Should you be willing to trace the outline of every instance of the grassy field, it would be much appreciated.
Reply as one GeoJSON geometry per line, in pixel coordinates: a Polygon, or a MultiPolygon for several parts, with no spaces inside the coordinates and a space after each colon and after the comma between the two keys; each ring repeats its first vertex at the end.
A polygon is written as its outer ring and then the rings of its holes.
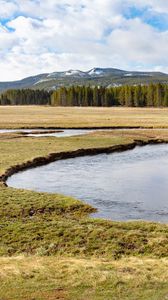
{"type": "MultiPolygon", "coordinates": [[[[168,248],[168,225],[144,222],[115,222],[97,219],[93,219],[88,215],[95,210],[88,205],[72,198],[59,195],[52,195],[8,188],[1,184],[0,189],[0,277],[1,281],[0,290],[0,299],[7,300],[51,300],[60,299],[71,300],[75,299],[80,300],[149,300],[168,300],[168,262],[167,258],[168,248]]],[[[62,151],[69,151],[81,148],[88,148],[105,147],[132,142],[136,139],[145,140],[152,138],[160,138],[168,140],[168,130],[146,130],[97,132],[86,135],[66,138],[40,138],[24,137],[18,134],[0,134],[0,176],[11,166],[25,162],[34,158],[62,151]]]]}
{"type": "Polygon", "coordinates": [[[168,127],[168,109],[151,108],[100,108],[92,107],[88,108],[76,107],[68,108],[70,107],[55,107],[33,106],[0,106],[0,128],[4,128],[39,127],[78,127],[82,127],[121,126],[133,126],[156,127],[168,127]]]}
{"type": "Polygon", "coordinates": [[[36,299],[37,300],[53,300],[60,299],[90,300],[142,300],[146,299],[153,300],[166,300],[168,293],[168,259],[158,259],[121,258],[123,259],[115,261],[114,260],[108,261],[101,259],[83,259],[55,257],[39,257],[35,256],[29,257],[20,256],[10,258],[1,258],[0,263],[1,289],[1,299],[24,300],[36,299]]]}

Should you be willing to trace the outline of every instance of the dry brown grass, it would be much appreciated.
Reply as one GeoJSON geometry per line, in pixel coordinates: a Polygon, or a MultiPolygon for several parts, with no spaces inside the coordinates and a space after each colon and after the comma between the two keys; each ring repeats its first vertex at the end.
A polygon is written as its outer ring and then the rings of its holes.
{"type": "Polygon", "coordinates": [[[157,127],[168,127],[168,108],[154,108],[115,108],[79,107],[56,107],[34,106],[0,106],[0,128],[39,127],[85,127],[118,126],[134,126],[157,127]]]}
{"type": "Polygon", "coordinates": [[[26,300],[35,299],[39,300],[48,299],[48,300],[63,299],[71,300],[74,299],[86,300],[125,299],[136,300],[145,299],[153,299],[162,300],[167,299],[168,285],[168,259],[154,259],[124,258],[118,261],[107,261],[99,259],[82,259],[54,257],[28,257],[20,256],[11,258],[5,257],[0,259],[0,270],[1,285],[0,290],[2,299],[15,300],[26,300]]]}

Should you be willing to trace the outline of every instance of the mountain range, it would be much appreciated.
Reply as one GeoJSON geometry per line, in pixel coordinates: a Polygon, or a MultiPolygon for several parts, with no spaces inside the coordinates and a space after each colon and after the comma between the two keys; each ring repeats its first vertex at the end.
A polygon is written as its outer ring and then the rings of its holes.
{"type": "Polygon", "coordinates": [[[139,84],[145,84],[161,82],[162,83],[168,83],[168,74],[160,72],[148,72],[128,71],[112,68],[94,68],[86,72],[78,70],[70,70],[62,72],[56,72],[41,74],[34,76],[28,77],[21,80],[16,81],[4,82],[0,82],[0,92],[9,89],[23,89],[25,88],[36,89],[54,90],[61,86],[80,85],[88,85],[93,86],[97,85],[108,86],[118,86],[126,84],[134,85],[139,84]]]}

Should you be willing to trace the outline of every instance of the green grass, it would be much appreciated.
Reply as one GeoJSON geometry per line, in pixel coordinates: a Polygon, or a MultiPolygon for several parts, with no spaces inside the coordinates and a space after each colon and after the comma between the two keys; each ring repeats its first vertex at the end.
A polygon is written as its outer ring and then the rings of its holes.
{"type": "Polygon", "coordinates": [[[168,248],[167,238],[168,234],[168,226],[164,225],[144,222],[114,222],[90,219],[87,214],[93,211],[91,207],[74,199],[67,197],[1,187],[0,194],[1,230],[0,265],[0,276],[1,280],[0,291],[1,298],[5,300],[52,300],[56,299],[79,300],[105,300],[117,299],[128,300],[141,299],[160,300],[167,299],[168,289],[168,262],[167,258],[168,248]]]}
{"type": "Polygon", "coordinates": [[[166,300],[168,293],[168,260],[162,259],[157,260],[153,259],[126,258],[116,261],[108,261],[101,259],[83,259],[55,257],[41,257],[33,256],[29,257],[20,256],[9,258],[0,258],[0,270],[1,282],[0,291],[1,299],[6,300],[53,300],[57,299],[76,300],[137,300],[166,300]]]}
{"type": "Polygon", "coordinates": [[[90,206],[71,198],[58,195],[51,195],[47,194],[2,187],[0,191],[0,217],[1,221],[0,250],[1,255],[27,254],[40,255],[60,255],[90,257],[102,257],[110,259],[118,259],[125,255],[132,256],[166,257],[168,252],[168,245],[167,241],[168,233],[168,226],[164,225],[144,222],[113,222],[104,220],[94,219],[87,217],[88,213],[95,211],[90,206]]]}
{"type": "MultiPolygon", "coordinates": [[[[109,300],[113,299],[132,300],[160,300],[167,299],[168,291],[168,263],[167,259],[168,247],[168,226],[163,224],[143,222],[115,222],[91,218],[90,213],[96,210],[90,206],[70,197],[58,195],[6,188],[1,183],[0,188],[0,275],[1,282],[0,289],[0,299],[7,300],[52,300],[59,299],[74,300],[109,300]]],[[[39,156],[45,156],[52,152],[69,151],[81,148],[92,148],[109,146],[131,142],[136,138],[143,140],[151,138],[161,138],[168,139],[168,131],[151,130],[147,131],[140,131],[100,132],[82,136],[67,138],[30,138],[22,137],[18,134],[0,135],[0,175],[11,166],[25,162],[39,156]]]]}

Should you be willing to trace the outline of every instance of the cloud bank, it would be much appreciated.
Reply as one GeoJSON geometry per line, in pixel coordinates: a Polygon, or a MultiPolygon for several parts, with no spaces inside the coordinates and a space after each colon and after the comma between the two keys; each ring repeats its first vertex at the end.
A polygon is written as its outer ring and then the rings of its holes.
{"type": "Polygon", "coordinates": [[[78,69],[87,70],[93,67],[112,67],[130,70],[152,70],[168,72],[168,2],[164,0],[143,0],[139,1],[131,0],[64,0],[60,1],[56,0],[16,0],[12,1],[0,0],[0,80],[3,81],[20,79],[34,74],[65,70],[70,69],[78,69]]]}

